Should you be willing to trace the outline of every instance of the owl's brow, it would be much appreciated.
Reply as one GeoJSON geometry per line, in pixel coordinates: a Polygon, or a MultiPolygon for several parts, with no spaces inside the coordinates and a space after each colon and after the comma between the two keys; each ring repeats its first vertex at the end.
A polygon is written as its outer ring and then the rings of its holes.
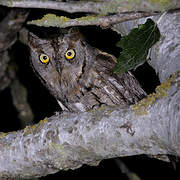
{"type": "Polygon", "coordinates": [[[42,50],[42,46],[46,46],[50,44],[48,42],[42,43],[44,44],[39,44],[32,40],[31,42],[30,40],[30,46],[32,49],[36,49],[35,50],[38,54],[45,53],[46,55],[46,51],[44,51],[42,50]]]}
{"type": "Polygon", "coordinates": [[[70,40],[68,43],[68,49],[74,49],[75,45],[75,42],[76,44],[77,40],[70,40]]]}
{"type": "MultiPolygon", "coordinates": [[[[29,35],[28,37],[29,45],[35,48],[37,48],[42,45],[46,45],[50,43],[49,42],[43,41],[43,43],[41,43],[39,42],[39,38],[36,38],[29,35]]],[[[42,38],[42,40],[43,40],[43,39],[42,38]]]]}

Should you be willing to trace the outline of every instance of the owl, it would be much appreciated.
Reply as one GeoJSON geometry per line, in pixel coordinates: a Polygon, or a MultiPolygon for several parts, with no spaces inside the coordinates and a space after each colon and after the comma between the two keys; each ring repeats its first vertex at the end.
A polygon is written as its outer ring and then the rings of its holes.
{"type": "Polygon", "coordinates": [[[98,49],[93,47],[87,43],[77,28],[71,28],[57,36],[46,38],[41,38],[32,33],[29,33],[29,37],[30,57],[32,66],[38,76],[42,82],[56,99],[63,110],[72,112],[87,111],[94,108],[97,108],[104,104],[111,106],[117,105],[123,108],[135,103],[147,95],[146,94],[134,76],[129,72],[121,74],[114,74],[113,69],[118,60],[113,55],[103,52],[98,49]]]}

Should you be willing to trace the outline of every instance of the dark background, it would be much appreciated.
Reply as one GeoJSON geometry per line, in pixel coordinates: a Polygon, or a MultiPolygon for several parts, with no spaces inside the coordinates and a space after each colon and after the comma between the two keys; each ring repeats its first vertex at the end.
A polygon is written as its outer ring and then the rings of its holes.
{"type": "MultiPolygon", "coordinates": [[[[28,47],[17,41],[9,50],[14,59],[13,61],[17,64],[17,75],[20,81],[28,90],[28,101],[33,111],[35,118],[34,120],[36,124],[40,120],[50,116],[55,112],[59,110],[59,107],[56,101],[49,93],[36,76],[30,65],[28,47]]],[[[180,179],[180,168],[178,163],[175,171],[173,164],[150,158],[145,155],[139,155],[141,156],[124,157],[120,159],[125,163],[129,170],[137,174],[142,180],[163,179],[169,179],[176,180],[180,179]]],[[[97,167],[92,167],[85,165],[76,170],[62,171],[50,176],[39,178],[43,180],[56,179],[76,178],[81,179],[90,178],[120,178],[124,180],[128,179],[126,175],[122,173],[116,162],[112,158],[107,160],[103,160],[97,167]]],[[[91,45],[118,57],[120,52],[122,49],[117,48],[116,43],[122,38],[116,33],[109,29],[102,29],[99,27],[89,26],[87,27],[81,27],[80,30],[87,40],[91,45]]],[[[13,105],[10,90],[11,89],[7,88],[4,91],[0,92],[0,100],[1,122],[0,131],[3,132],[15,131],[21,129],[20,121],[17,116],[17,111],[13,105]]],[[[148,94],[154,92],[156,86],[160,84],[158,77],[153,69],[146,63],[132,72],[140,82],[142,86],[148,94]]],[[[73,18],[82,16],[84,14],[67,14],[63,12],[43,10],[31,10],[28,20],[36,19],[42,17],[43,14],[48,13],[55,13],[58,15],[64,15],[73,18]]],[[[41,32],[45,33],[58,31],[58,28],[42,28],[34,26],[23,25],[30,30],[37,32],[41,32]]],[[[4,15],[0,13],[0,21],[4,15]]]]}

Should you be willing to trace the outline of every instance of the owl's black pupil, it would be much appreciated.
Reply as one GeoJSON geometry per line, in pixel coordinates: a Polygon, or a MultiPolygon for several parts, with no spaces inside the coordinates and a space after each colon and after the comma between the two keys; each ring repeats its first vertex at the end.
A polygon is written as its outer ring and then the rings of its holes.
{"type": "Polygon", "coordinates": [[[68,52],[67,55],[70,56],[73,54],[70,52],[68,52]]]}
{"type": "Polygon", "coordinates": [[[46,60],[47,58],[47,56],[43,56],[43,60],[46,60]]]}

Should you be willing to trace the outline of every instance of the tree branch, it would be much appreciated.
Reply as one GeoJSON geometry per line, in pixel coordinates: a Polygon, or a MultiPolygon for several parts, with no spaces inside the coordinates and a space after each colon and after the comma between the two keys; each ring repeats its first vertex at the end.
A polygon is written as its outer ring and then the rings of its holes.
{"type": "Polygon", "coordinates": [[[11,91],[12,99],[14,106],[16,109],[18,113],[18,117],[20,120],[22,129],[28,125],[32,125],[33,123],[34,116],[30,106],[27,99],[27,90],[21,82],[16,77],[12,82],[10,87],[11,91]]]}
{"type": "Polygon", "coordinates": [[[9,64],[10,58],[7,49],[12,46],[15,42],[17,38],[17,33],[21,28],[23,23],[26,19],[28,15],[28,11],[27,10],[13,9],[12,9],[7,15],[0,23],[0,58],[1,56],[0,65],[0,91],[3,90],[10,85],[11,81],[15,76],[15,73],[13,68],[7,68],[9,67],[8,62],[9,64]]]}
{"type": "Polygon", "coordinates": [[[93,2],[63,2],[48,0],[50,1],[32,0],[21,0],[23,1],[16,0],[10,1],[12,0],[0,0],[0,4],[5,6],[12,7],[30,8],[42,8],[49,9],[60,10],[65,11],[70,13],[79,12],[85,12],[94,13],[98,12],[101,7],[104,3],[100,2],[97,3],[93,2]]]}
{"type": "Polygon", "coordinates": [[[47,14],[41,19],[29,21],[27,24],[35,25],[39,26],[50,27],[58,27],[63,28],[75,26],[81,26],[94,25],[98,26],[98,25],[104,28],[106,28],[114,24],[130,20],[137,19],[144,17],[155,15],[159,14],[160,13],[146,12],[133,12],[129,13],[124,13],[116,15],[106,16],[85,16],[80,18],[72,19],[62,16],[57,16],[53,14],[47,14]]]}
{"type": "Polygon", "coordinates": [[[158,88],[156,94],[158,97],[155,102],[150,102],[151,99],[148,99],[149,104],[145,110],[147,113],[142,115],[138,115],[144,108],[142,100],[138,105],[125,109],[121,109],[117,107],[103,107],[98,110],[94,110],[82,113],[71,113],[57,114],[49,118],[45,119],[36,125],[27,127],[23,130],[1,135],[0,144],[0,177],[23,177],[21,178],[44,176],[48,174],[63,170],[79,168],[82,164],[96,165],[100,161],[104,159],[116,157],[127,156],[142,154],[149,154],[153,155],[162,154],[170,154],[180,156],[180,136],[178,136],[180,129],[180,111],[178,110],[180,99],[180,72],[178,72],[168,80],[166,85],[158,88]],[[168,94],[162,97],[158,95],[161,88],[168,94]]]}
{"type": "Polygon", "coordinates": [[[10,73],[9,73],[7,69],[8,69],[8,64],[10,59],[8,53],[8,51],[3,51],[5,52],[0,52],[0,58],[1,56],[0,65],[0,91],[4,90],[7,86],[8,87],[11,82],[11,76],[9,76],[9,74],[13,75],[13,76],[14,78],[14,74],[12,73],[12,69],[10,73]]]}
{"type": "Polygon", "coordinates": [[[22,25],[26,19],[28,15],[29,14],[27,10],[17,9],[12,9],[8,14],[0,23],[0,52],[3,51],[7,50],[9,47],[13,45],[13,44],[16,40],[17,32],[21,29],[22,25]]]}
{"type": "Polygon", "coordinates": [[[160,82],[164,82],[171,74],[179,70],[180,70],[180,36],[177,34],[180,34],[180,22],[179,24],[180,18],[180,11],[177,11],[173,12],[167,13],[163,16],[158,17],[153,17],[157,22],[160,29],[160,31],[162,35],[160,41],[156,43],[154,47],[152,49],[149,54],[150,58],[149,64],[155,69],[159,76],[160,82]],[[168,25],[172,25],[168,28],[167,27],[168,25]]]}
{"type": "Polygon", "coordinates": [[[106,1],[108,0],[94,2],[86,1],[64,2],[48,0],[44,1],[45,0],[20,0],[22,1],[16,0],[0,0],[0,4],[6,6],[11,7],[32,8],[41,8],[59,10],[65,11],[70,13],[79,12],[95,13],[100,14],[117,13],[121,12],[140,11],[152,12],[153,11],[165,11],[171,9],[175,9],[180,8],[180,4],[179,0],[165,1],[148,1],[148,2],[145,0],[135,1],[123,0],[125,1],[116,0],[112,0],[106,1]]]}

